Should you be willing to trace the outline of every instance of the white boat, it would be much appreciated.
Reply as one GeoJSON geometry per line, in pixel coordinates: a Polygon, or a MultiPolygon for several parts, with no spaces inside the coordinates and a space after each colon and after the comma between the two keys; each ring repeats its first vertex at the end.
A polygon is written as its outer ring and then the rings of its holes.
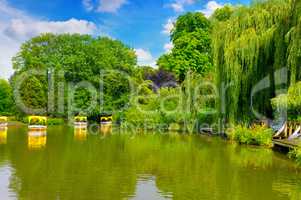
{"type": "Polygon", "coordinates": [[[43,130],[47,129],[47,126],[45,125],[28,125],[28,128],[32,130],[43,130]]]}
{"type": "Polygon", "coordinates": [[[77,128],[86,128],[88,125],[88,123],[86,122],[74,122],[74,127],[77,128]]]}
{"type": "Polygon", "coordinates": [[[113,120],[113,119],[112,115],[104,115],[106,116],[102,116],[100,119],[100,124],[103,125],[111,125],[113,120]]]}
{"type": "Polygon", "coordinates": [[[86,128],[88,124],[87,120],[88,121],[86,116],[76,116],[74,119],[74,127],[77,128],[86,128]]]}
{"type": "Polygon", "coordinates": [[[29,116],[28,119],[29,124],[28,127],[30,130],[43,130],[47,129],[47,117],[37,116],[29,116]]]}
{"type": "Polygon", "coordinates": [[[0,123],[0,128],[6,128],[8,125],[8,123],[0,123]]]}
{"type": "Polygon", "coordinates": [[[102,120],[101,125],[111,125],[112,123],[112,121],[103,121],[102,120]]]}
{"type": "Polygon", "coordinates": [[[8,118],[3,116],[0,116],[0,128],[4,128],[8,126],[8,118]]]}

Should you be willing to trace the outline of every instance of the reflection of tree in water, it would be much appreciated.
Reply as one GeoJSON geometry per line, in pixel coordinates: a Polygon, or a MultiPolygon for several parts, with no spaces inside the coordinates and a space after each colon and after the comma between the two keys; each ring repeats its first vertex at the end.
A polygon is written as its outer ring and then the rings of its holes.
{"type": "MultiPolygon", "coordinates": [[[[173,199],[255,199],[260,194],[262,198],[271,199],[279,199],[279,193],[284,196],[289,197],[288,191],[292,195],[298,191],[297,186],[283,184],[284,180],[294,180],[296,185],[301,185],[299,176],[292,172],[293,168],[284,160],[279,159],[264,149],[259,149],[255,151],[242,148],[237,148],[229,145],[217,138],[199,138],[199,136],[177,135],[142,134],[135,137],[123,134],[114,134],[102,139],[91,134],[85,142],[74,142],[74,132],[66,130],[49,130],[47,141],[47,147],[39,151],[29,152],[25,142],[17,146],[9,142],[6,149],[15,172],[11,187],[18,194],[20,199],[90,199],[122,199],[134,196],[137,192],[137,185],[140,175],[148,175],[154,177],[156,186],[162,194],[172,195],[173,199]],[[276,183],[286,187],[285,191],[277,190],[276,183]]],[[[14,134],[11,141],[24,141],[22,134],[14,134]]]]}

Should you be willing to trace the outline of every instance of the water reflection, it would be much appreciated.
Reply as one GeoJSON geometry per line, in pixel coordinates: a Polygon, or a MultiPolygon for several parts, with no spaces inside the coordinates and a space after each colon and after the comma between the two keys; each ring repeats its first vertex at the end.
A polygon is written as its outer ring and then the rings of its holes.
{"type": "Polygon", "coordinates": [[[172,199],[172,195],[166,195],[168,194],[163,195],[161,191],[157,188],[155,178],[153,177],[154,178],[144,179],[138,180],[137,183],[136,193],[134,197],[130,198],[132,200],[140,200],[144,199],[157,200],[163,200],[172,199]]]}
{"type": "MultiPolygon", "coordinates": [[[[134,136],[130,134],[119,134],[113,130],[113,134],[103,140],[91,132],[88,137],[84,136],[85,131],[76,131],[72,128],[66,127],[54,127],[47,130],[47,145],[44,151],[29,151],[27,145],[27,129],[13,128],[8,130],[9,139],[6,145],[0,145],[0,181],[6,182],[0,186],[0,200],[2,191],[1,186],[12,191],[17,195],[18,199],[27,200],[80,199],[89,199],[118,200],[131,198],[136,199],[179,199],[183,200],[200,199],[232,200],[271,199],[275,200],[300,199],[301,185],[301,174],[292,162],[279,156],[270,150],[240,146],[232,146],[219,138],[191,135],[167,134],[152,133],[146,134],[141,133],[134,136]],[[1,162],[3,167],[6,163],[10,163],[13,172],[8,180],[1,171],[1,162]],[[81,139],[86,137],[85,142],[76,142],[74,138],[81,139]]],[[[43,138],[45,142],[30,142],[34,143],[46,143],[46,133],[37,136],[43,138]]],[[[28,134],[35,139],[34,134],[28,134]]]]}
{"type": "Polygon", "coordinates": [[[74,140],[79,141],[83,141],[87,140],[87,128],[82,128],[76,127],[78,128],[74,128],[74,140]]]}
{"type": "Polygon", "coordinates": [[[235,144],[230,144],[227,149],[231,152],[230,155],[232,155],[230,159],[235,165],[240,166],[252,168],[261,168],[266,169],[272,166],[273,162],[272,157],[273,159],[273,153],[270,149],[253,147],[243,148],[239,145],[235,144]]]}
{"type": "Polygon", "coordinates": [[[15,194],[14,192],[10,190],[9,185],[10,187],[10,180],[12,175],[12,171],[11,167],[7,165],[7,166],[0,167],[0,199],[2,200],[17,199],[16,197],[15,199],[15,194]]]}
{"type": "Polygon", "coordinates": [[[0,144],[6,144],[7,142],[7,128],[5,127],[1,127],[0,130],[0,144]]]}
{"type": "Polygon", "coordinates": [[[111,134],[112,132],[112,124],[101,124],[100,129],[100,133],[105,136],[111,134]]]}
{"type": "Polygon", "coordinates": [[[40,149],[45,147],[46,145],[47,138],[47,134],[46,130],[29,130],[28,133],[28,148],[31,149],[40,149]]]}

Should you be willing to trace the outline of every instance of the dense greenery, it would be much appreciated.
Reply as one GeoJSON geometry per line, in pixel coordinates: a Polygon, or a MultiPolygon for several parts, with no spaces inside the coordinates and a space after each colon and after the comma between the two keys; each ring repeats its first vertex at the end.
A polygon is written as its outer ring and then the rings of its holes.
{"type": "Polygon", "coordinates": [[[158,63],[159,67],[173,72],[176,74],[180,82],[184,81],[187,72],[191,70],[198,73],[203,74],[207,72],[212,68],[211,47],[211,40],[210,36],[211,24],[209,20],[205,18],[203,14],[198,12],[194,13],[189,13],[186,14],[179,17],[176,22],[174,28],[171,33],[171,40],[174,46],[171,52],[164,55],[159,58],[158,63]]]}
{"type": "Polygon", "coordinates": [[[0,116],[3,115],[12,115],[14,112],[14,107],[13,96],[12,89],[8,82],[5,80],[0,80],[0,116]]]}
{"type": "Polygon", "coordinates": [[[282,94],[273,99],[272,100],[272,105],[274,109],[276,117],[280,117],[281,116],[276,116],[284,112],[286,113],[288,118],[292,120],[300,119],[301,117],[301,82],[297,82],[297,83],[290,86],[287,94],[282,94]]]}
{"type": "Polygon", "coordinates": [[[220,8],[219,8],[215,11],[211,17],[210,17],[213,22],[213,23],[222,21],[226,21],[230,19],[236,8],[230,5],[225,5],[224,7],[220,8]]]}
{"type": "MultiPolygon", "coordinates": [[[[212,36],[213,44],[214,65],[216,68],[216,80],[219,87],[230,86],[225,94],[225,99],[226,105],[224,105],[225,110],[220,112],[227,120],[234,121],[238,119],[243,120],[249,120],[255,117],[252,113],[251,101],[254,110],[259,111],[267,117],[272,117],[272,111],[270,99],[276,96],[277,90],[281,84],[286,83],[285,71],[277,71],[286,67],[290,78],[289,83],[293,83],[300,78],[301,72],[299,67],[301,63],[300,54],[300,50],[301,2],[294,0],[270,0],[254,3],[249,7],[237,7],[229,20],[219,22],[215,24],[212,36]],[[257,88],[254,86],[266,77],[269,78],[267,82],[261,82],[257,88]],[[251,99],[252,89],[259,89],[253,96],[253,102],[251,99]]],[[[221,98],[220,108],[222,108],[224,100],[221,98]]]]}
{"type": "Polygon", "coordinates": [[[248,128],[247,126],[243,125],[237,125],[227,132],[228,135],[230,139],[238,142],[244,144],[254,145],[258,145],[271,146],[272,144],[272,140],[273,130],[263,126],[257,125],[252,126],[254,127],[248,128]]]}
{"type": "Polygon", "coordinates": [[[130,103],[130,107],[125,113],[125,120],[127,124],[134,125],[135,127],[156,128],[167,128],[171,125],[179,124],[182,129],[190,131],[197,130],[198,127],[205,123],[208,124],[212,124],[216,119],[216,112],[214,112],[215,104],[215,99],[213,95],[214,93],[208,85],[204,85],[200,87],[199,82],[209,81],[209,77],[203,78],[200,74],[194,73],[188,73],[183,83],[177,87],[162,87],[155,92],[151,89],[153,83],[149,81],[145,81],[137,92],[137,93],[130,103]],[[197,91],[195,89],[199,87],[197,91]]]}
{"type": "MultiPolygon", "coordinates": [[[[171,52],[161,56],[158,60],[159,70],[148,67],[136,67],[137,59],[134,51],[119,41],[103,37],[95,38],[89,35],[67,34],[58,35],[50,34],[43,34],[24,43],[13,61],[15,72],[10,81],[13,87],[17,87],[22,77],[26,80],[20,86],[20,95],[23,103],[30,110],[17,110],[22,114],[43,114],[53,117],[66,117],[71,114],[89,115],[89,119],[97,119],[100,113],[105,111],[114,112],[114,120],[141,127],[146,125],[169,127],[180,127],[191,130],[196,130],[200,124],[217,122],[217,109],[221,118],[226,122],[249,122],[256,118],[253,111],[258,111],[263,115],[271,118],[280,110],[288,109],[290,118],[297,119],[300,115],[300,88],[301,72],[300,68],[301,60],[301,2],[296,0],[270,0],[266,1],[257,1],[248,6],[239,6],[235,7],[227,5],[217,10],[208,20],[201,12],[187,13],[177,18],[170,36],[174,47],[171,52]],[[212,87],[206,86],[205,82],[215,82],[220,95],[217,99],[212,87]],[[276,97],[286,85],[291,86],[288,93],[276,97]],[[96,89],[91,92],[86,90],[84,86],[77,86],[83,82],[96,89]],[[32,70],[39,70],[39,74],[27,76],[26,72],[32,70]],[[93,101],[97,103],[93,110],[88,110],[93,101]],[[32,109],[41,109],[35,113],[32,109]]],[[[12,113],[11,90],[7,83],[0,82],[1,91],[0,98],[6,99],[0,101],[0,113],[12,113]]],[[[254,130],[239,125],[235,139],[243,143],[267,143],[253,134],[254,130]]],[[[270,134],[262,134],[268,138],[270,134]]],[[[257,130],[261,133],[266,131],[257,130]]]]}
{"type": "Polygon", "coordinates": [[[301,167],[301,148],[299,147],[300,148],[295,148],[289,152],[289,157],[295,160],[296,160],[296,161],[301,167]]]}
{"type": "MultiPolygon", "coordinates": [[[[88,35],[68,34],[57,35],[51,34],[43,34],[28,41],[23,44],[19,53],[14,57],[13,61],[15,72],[12,78],[12,85],[15,86],[19,83],[22,76],[25,77],[23,83],[20,87],[22,101],[26,107],[35,108],[47,108],[45,113],[34,113],[37,114],[47,114],[53,116],[65,116],[68,114],[67,109],[67,100],[69,96],[73,99],[72,103],[69,107],[73,114],[81,110],[85,110],[91,103],[92,96],[96,102],[100,102],[100,97],[104,100],[101,109],[111,111],[125,106],[128,101],[128,96],[130,88],[127,76],[132,76],[136,60],[136,56],[133,50],[118,41],[107,38],[94,38],[88,35]],[[88,82],[90,87],[96,88],[97,95],[86,90],[87,86],[76,85],[83,81],[88,82]],[[39,74],[29,75],[25,73],[31,70],[38,70],[39,74]],[[58,102],[63,102],[64,109],[59,109],[58,102]],[[47,104],[47,99],[53,99],[53,105],[47,104]],[[102,97],[97,93],[102,89],[102,97]],[[60,90],[62,83],[64,87],[60,90]]],[[[96,106],[96,110],[93,110],[85,114],[94,115],[101,112],[100,106],[96,106]]],[[[33,114],[29,112],[26,113],[33,114]]]]}

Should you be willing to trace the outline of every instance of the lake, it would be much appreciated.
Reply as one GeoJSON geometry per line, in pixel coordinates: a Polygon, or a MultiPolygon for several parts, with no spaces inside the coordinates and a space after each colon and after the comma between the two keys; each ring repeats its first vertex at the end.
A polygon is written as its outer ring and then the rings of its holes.
{"type": "Polygon", "coordinates": [[[100,199],[139,199],[143,200],[170,199],[189,200],[193,199],[240,200],[271,200],[286,199],[301,200],[301,170],[290,160],[286,156],[268,149],[242,146],[230,143],[218,137],[213,137],[197,135],[181,135],[174,133],[143,133],[129,134],[113,130],[112,134],[107,133],[111,130],[99,131],[98,134],[75,130],[71,127],[63,126],[49,127],[46,133],[28,132],[27,127],[20,126],[9,128],[7,132],[0,130],[0,200],[16,199],[33,200],[44,200],[85,199],[89,200],[100,199]]]}

